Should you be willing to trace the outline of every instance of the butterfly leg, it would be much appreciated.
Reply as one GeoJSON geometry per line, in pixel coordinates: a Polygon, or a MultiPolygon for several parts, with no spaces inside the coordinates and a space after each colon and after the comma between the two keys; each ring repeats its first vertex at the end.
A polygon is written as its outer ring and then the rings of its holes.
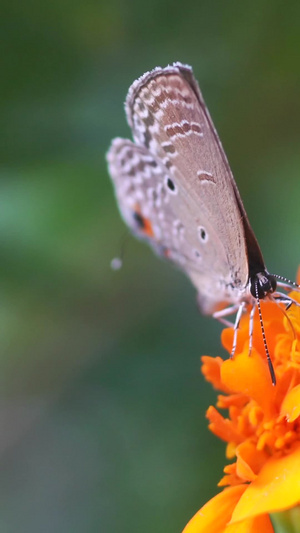
{"type": "Polygon", "coordinates": [[[236,304],[216,312],[212,315],[215,319],[219,320],[221,323],[227,327],[235,327],[235,324],[225,319],[224,317],[234,314],[239,310],[240,304],[236,304]]]}
{"type": "Polygon", "coordinates": [[[289,323],[292,331],[293,333],[294,339],[296,339],[296,333],[295,329],[291,320],[286,312],[291,306],[293,304],[294,304],[299,307],[300,307],[300,303],[296,301],[282,293],[276,293],[276,295],[272,297],[271,295],[271,300],[275,301],[275,303],[282,303],[286,306],[285,310],[278,306],[281,310],[285,316],[289,323]]]}
{"type": "Polygon", "coordinates": [[[232,358],[235,354],[237,343],[237,338],[240,321],[246,304],[243,302],[240,304],[236,304],[216,312],[213,315],[213,317],[219,320],[223,324],[228,327],[234,327],[234,333],[232,349],[230,356],[232,358]],[[224,317],[236,313],[236,316],[234,324],[226,320],[224,317]]]}
{"type": "Polygon", "coordinates": [[[239,306],[237,312],[234,327],[234,333],[232,349],[230,356],[230,358],[233,358],[236,350],[237,342],[237,338],[239,326],[242,314],[246,305],[245,302],[242,302],[239,306]]]}
{"type": "Polygon", "coordinates": [[[254,315],[256,307],[256,301],[252,306],[249,318],[249,356],[251,355],[253,344],[253,338],[254,320],[254,315]]]}
{"type": "Polygon", "coordinates": [[[282,304],[286,305],[286,310],[287,310],[292,306],[290,305],[294,304],[299,307],[300,307],[300,303],[288,296],[283,293],[279,292],[277,292],[271,297],[278,303],[284,303],[282,304]]]}
{"type": "MultiPolygon", "coordinates": [[[[290,281],[289,282],[277,281],[277,286],[283,288],[288,291],[294,290],[298,292],[300,291],[300,286],[294,282],[290,281]]],[[[278,277],[276,276],[275,276],[276,278],[278,277]]]]}

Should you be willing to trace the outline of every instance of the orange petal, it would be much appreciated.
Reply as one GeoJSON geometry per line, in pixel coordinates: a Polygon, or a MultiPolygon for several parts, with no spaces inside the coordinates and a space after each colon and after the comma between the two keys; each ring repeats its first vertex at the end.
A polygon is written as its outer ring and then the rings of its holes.
{"type": "Polygon", "coordinates": [[[274,529],[271,522],[269,515],[261,515],[256,517],[245,520],[241,522],[235,523],[229,525],[225,528],[224,533],[274,533],[274,529]]]}
{"type": "Polygon", "coordinates": [[[282,406],[286,396],[290,390],[291,390],[295,387],[300,384],[299,379],[299,371],[292,367],[290,367],[285,369],[284,373],[279,377],[276,387],[276,394],[274,402],[275,402],[276,408],[281,415],[285,417],[285,413],[281,413],[282,406]]]}
{"type": "MultiPolygon", "coordinates": [[[[233,342],[234,331],[233,327],[231,328],[226,328],[222,330],[221,337],[221,341],[222,345],[229,353],[230,354],[232,350],[233,342]]],[[[243,349],[244,345],[246,341],[249,337],[249,333],[246,334],[245,329],[244,329],[239,328],[239,333],[237,338],[237,342],[236,353],[240,353],[243,349]]]]}
{"type": "Polygon", "coordinates": [[[217,485],[219,487],[231,486],[240,485],[241,483],[241,479],[234,475],[226,475],[221,478],[217,485]]]}
{"type": "Polygon", "coordinates": [[[289,422],[293,422],[299,417],[300,413],[300,385],[297,385],[287,393],[283,401],[281,408],[281,415],[286,417],[289,422]]]}
{"type": "Polygon", "coordinates": [[[241,484],[241,479],[237,477],[236,472],[236,463],[235,463],[224,466],[224,470],[225,476],[218,482],[218,486],[221,487],[228,485],[232,486],[241,484]]]}
{"type": "Polygon", "coordinates": [[[249,441],[245,441],[236,448],[237,463],[236,464],[236,471],[241,480],[249,481],[253,481],[256,477],[262,466],[266,461],[268,457],[264,451],[259,451],[254,444],[249,441]]]}
{"type": "Polygon", "coordinates": [[[183,533],[207,533],[208,531],[211,533],[223,533],[225,528],[231,517],[232,512],[241,496],[246,489],[246,485],[240,485],[225,489],[210,500],[199,510],[184,528],[183,533]]]}
{"type": "Polygon", "coordinates": [[[224,386],[221,380],[220,373],[221,367],[223,363],[223,359],[221,357],[201,356],[202,366],[201,370],[203,374],[207,381],[211,383],[215,388],[224,392],[227,392],[227,390],[224,386]]]}
{"type": "Polygon", "coordinates": [[[244,394],[238,393],[237,394],[233,394],[225,396],[221,395],[218,396],[217,406],[218,408],[227,409],[231,407],[233,405],[237,407],[241,408],[247,403],[248,399],[244,394]]]}
{"type": "Polygon", "coordinates": [[[241,497],[233,512],[231,523],[235,522],[255,516],[279,511],[293,507],[299,504],[300,500],[300,447],[298,444],[290,454],[279,458],[273,457],[262,467],[255,481],[252,482],[241,497]]]}
{"type": "Polygon", "coordinates": [[[267,364],[253,348],[250,356],[245,352],[235,356],[235,357],[224,362],[221,368],[221,377],[223,382],[231,391],[244,393],[257,402],[262,408],[264,412],[268,415],[276,389],[272,384],[267,364]]]}
{"type": "Polygon", "coordinates": [[[224,441],[228,442],[241,443],[242,436],[236,431],[236,427],[234,423],[230,419],[226,419],[211,405],[206,412],[206,417],[210,420],[209,428],[212,432],[224,441]]]}
{"type": "MultiPolygon", "coordinates": [[[[282,320],[284,315],[277,304],[273,302],[265,300],[261,300],[261,307],[263,318],[263,320],[264,324],[269,322],[270,323],[270,327],[273,328],[273,322],[278,320],[281,324],[281,329],[282,327],[282,320]]],[[[256,310],[255,317],[257,321],[257,329],[255,329],[255,331],[259,331],[260,327],[258,310],[256,310]]],[[[262,337],[261,334],[260,337],[262,337]]],[[[276,332],[276,327],[275,330],[276,332]]]]}
{"type": "MultiPolygon", "coordinates": [[[[249,313],[245,313],[241,319],[237,337],[236,353],[239,353],[243,351],[245,344],[248,346],[249,340],[249,313]]],[[[222,330],[221,337],[221,342],[225,349],[230,353],[232,352],[234,332],[234,327],[230,327],[222,330]]]]}
{"type": "MultiPolygon", "coordinates": [[[[285,331],[283,324],[283,314],[279,307],[274,302],[262,301],[261,306],[265,331],[269,330],[268,340],[268,344],[271,354],[276,345],[276,335],[281,331],[285,331]]],[[[237,354],[243,351],[244,347],[249,345],[249,311],[242,316],[239,328],[237,339],[237,343],[236,352],[237,354]]],[[[261,328],[258,311],[256,308],[254,319],[253,339],[254,345],[258,352],[263,354],[265,350],[264,344],[261,332],[261,328]]],[[[222,344],[227,351],[231,353],[233,343],[234,327],[226,328],[222,331],[221,340],[222,344]]]]}
{"type": "Polygon", "coordinates": [[[300,282],[300,266],[299,266],[297,271],[296,280],[296,281],[299,286],[300,282]]]}

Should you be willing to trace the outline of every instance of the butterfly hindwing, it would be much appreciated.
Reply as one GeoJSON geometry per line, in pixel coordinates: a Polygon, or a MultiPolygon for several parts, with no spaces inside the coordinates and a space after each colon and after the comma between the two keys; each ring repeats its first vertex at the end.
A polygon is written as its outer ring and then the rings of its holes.
{"type": "Polygon", "coordinates": [[[196,284],[201,284],[202,288],[201,292],[203,304],[212,296],[211,283],[216,287],[218,280],[215,274],[210,268],[210,259],[214,258],[216,269],[220,260],[219,252],[214,239],[207,240],[207,229],[213,236],[213,229],[208,221],[205,229],[201,222],[201,215],[195,220],[185,193],[180,184],[175,186],[173,177],[159,159],[154,156],[144,146],[138,146],[129,140],[117,138],[113,141],[107,156],[110,173],[113,179],[120,210],[124,219],[132,231],[139,237],[146,240],[157,253],[170,260],[187,273],[196,284]]]}
{"type": "Polygon", "coordinates": [[[184,229],[176,212],[176,204],[173,197],[172,182],[164,165],[157,159],[143,146],[138,146],[129,140],[117,138],[113,141],[107,156],[110,173],[113,179],[120,209],[124,219],[134,233],[139,237],[147,240],[157,252],[181,266],[183,266],[188,258],[189,243],[184,240],[184,229]]]}

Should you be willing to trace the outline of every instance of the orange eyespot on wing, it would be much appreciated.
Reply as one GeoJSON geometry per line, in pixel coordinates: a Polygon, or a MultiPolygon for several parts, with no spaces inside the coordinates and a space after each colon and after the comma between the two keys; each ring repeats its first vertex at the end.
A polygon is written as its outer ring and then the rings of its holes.
{"type": "Polygon", "coordinates": [[[144,217],[141,212],[139,206],[136,206],[135,210],[133,213],[133,217],[136,223],[138,230],[139,230],[146,236],[152,238],[154,237],[154,233],[153,229],[152,224],[149,218],[144,217]]]}

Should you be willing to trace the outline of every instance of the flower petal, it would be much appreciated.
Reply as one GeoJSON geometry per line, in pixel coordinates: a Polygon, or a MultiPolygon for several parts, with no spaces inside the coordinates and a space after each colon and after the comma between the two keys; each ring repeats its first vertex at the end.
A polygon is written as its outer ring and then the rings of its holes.
{"type": "Polygon", "coordinates": [[[299,266],[297,271],[296,280],[296,281],[299,286],[300,282],[300,266],[299,266]]]}
{"type": "Polygon", "coordinates": [[[231,518],[232,512],[241,496],[247,487],[244,485],[239,485],[225,489],[210,500],[199,510],[184,528],[183,533],[207,533],[208,531],[211,533],[223,533],[226,526],[231,518]]]}
{"type": "Polygon", "coordinates": [[[283,401],[281,408],[281,415],[286,416],[288,422],[293,422],[299,417],[300,413],[300,385],[297,386],[290,390],[286,395],[283,401]]]}
{"type": "Polygon", "coordinates": [[[230,524],[225,528],[224,533],[274,533],[274,529],[270,519],[269,515],[262,515],[244,520],[240,522],[230,524]]]}
{"type": "Polygon", "coordinates": [[[272,404],[272,399],[275,394],[275,388],[272,384],[267,364],[253,348],[250,356],[246,352],[236,355],[235,357],[224,362],[221,368],[221,377],[223,382],[231,391],[244,393],[256,401],[267,415],[270,416],[270,407],[272,404]]]}
{"type": "Polygon", "coordinates": [[[220,373],[221,367],[223,363],[223,359],[221,357],[201,356],[202,366],[201,370],[206,380],[212,384],[215,388],[221,391],[228,392],[224,386],[221,380],[220,373]]]}
{"type": "Polygon", "coordinates": [[[290,454],[280,457],[272,457],[268,461],[262,468],[257,477],[248,487],[237,504],[233,512],[231,523],[236,522],[244,519],[262,514],[267,514],[290,508],[300,503],[300,445],[297,445],[290,454]]]}
{"type": "MultiPolygon", "coordinates": [[[[223,346],[229,353],[230,354],[232,350],[233,343],[234,331],[233,327],[229,328],[226,328],[222,330],[221,337],[221,342],[223,346]]],[[[248,341],[249,337],[249,333],[246,333],[246,330],[240,326],[239,333],[237,340],[236,353],[240,353],[243,349],[245,343],[248,341]]]]}
{"type": "Polygon", "coordinates": [[[257,478],[257,474],[261,468],[268,458],[266,452],[258,450],[254,443],[248,440],[239,445],[236,450],[237,461],[236,465],[237,469],[237,475],[242,479],[246,481],[252,481],[257,478]]]}
{"type": "Polygon", "coordinates": [[[206,412],[206,417],[210,420],[209,428],[212,432],[224,441],[229,442],[240,443],[242,438],[236,429],[235,425],[230,419],[226,419],[211,405],[206,412]]]}

